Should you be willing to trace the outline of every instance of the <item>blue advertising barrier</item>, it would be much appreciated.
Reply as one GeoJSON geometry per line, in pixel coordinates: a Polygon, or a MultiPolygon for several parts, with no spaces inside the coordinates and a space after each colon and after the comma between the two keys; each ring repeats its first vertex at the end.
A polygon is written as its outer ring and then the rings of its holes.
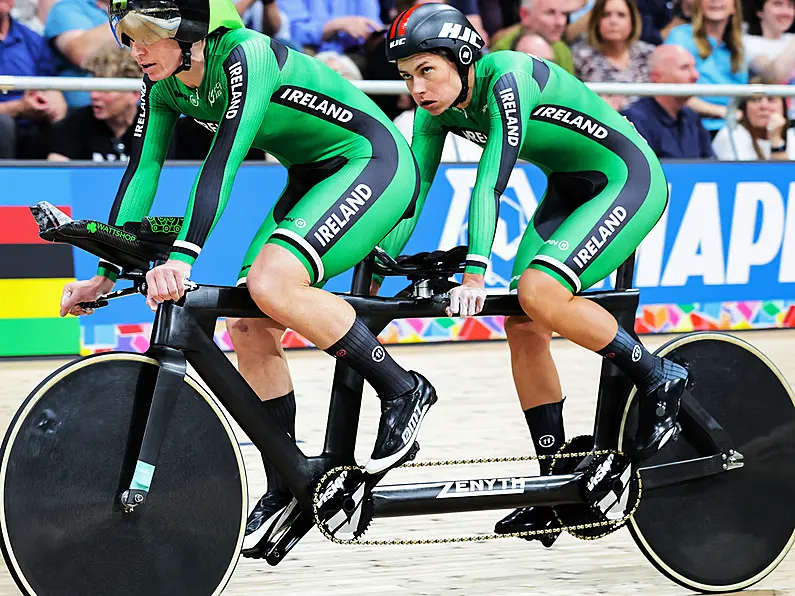
{"type": "MultiPolygon", "coordinates": [[[[649,332],[682,331],[698,328],[742,328],[795,326],[795,297],[792,290],[795,279],[795,163],[744,163],[664,163],[670,190],[669,208],[638,250],[635,281],[642,291],[637,330],[649,332]]],[[[209,238],[191,276],[198,283],[233,284],[247,246],[286,182],[286,172],[281,166],[253,164],[241,166],[225,213],[209,238]]],[[[9,167],[0,169],[1,206],[26,206],[41,200],[72,207],[72,218],[105,220],[124,169],[117,166],[9,167]]],[[[404,252],[443,249],[466,243],[469,198],[477,172],[473,163],[440,166],[415,233],[404,252]]],[[[532,165],[520,165],[514,169],[502,201],[487,284],[492,292],[507,292],[513,260],[524,229],[545,189],[545,176],[532,165]]],[[[84,351],[120,344],[111,337],[119,334],[119,326],[151,323],[152,314],[142,300],[128,299],[81,319],[84,351]]],[[[165,166],[151,214],[182,216],[198,165],[165,166]]],[[[74,250],[74,276],[83,280],[95,273],[96,259],[82,251],[74,250]]],[[[327,289],[346,292],[350,283],[350,272],[328,282],[327,289]]],[[[401,288],[399,280],[388,280],[384,293],[401,288]]],[[[423,333],[414,327],[415,339],[422,340],[423,333]]],[[[594,287],[610,287],[610,278],[594,287]]],[[[398,341],[409,341],[398,332],[398,341]]]]}

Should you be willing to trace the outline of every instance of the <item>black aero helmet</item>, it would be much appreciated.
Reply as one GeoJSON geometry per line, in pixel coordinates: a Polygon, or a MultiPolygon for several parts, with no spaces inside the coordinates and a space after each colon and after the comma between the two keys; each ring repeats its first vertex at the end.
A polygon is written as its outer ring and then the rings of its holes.
{"type": "Polygon", "coordinates": [[[111,0],[109,7],[109,20],[112,31],[118,43],[129,47],[132,41],[146,45],[150,45],[164,39],[175,39],[183,50],[183,62],[176,72],[190,68],[190,46],[220,28],[234,29],[243,27],[242,21],[234,5],[231,0],[111,0]]]}
{"type": "Polygon", "coordinates": [[[462,91],[453,106],[464,100],[468,92],[468,77],[469,67],[480,57],[484,42],[466,17],[458,10],[446,4],[430,3],[412,7],[397,16],[389,30],[386,42],[387,59],[392,63],[417,53],[443,49],[456,66],[462,81],[462,91]]]}

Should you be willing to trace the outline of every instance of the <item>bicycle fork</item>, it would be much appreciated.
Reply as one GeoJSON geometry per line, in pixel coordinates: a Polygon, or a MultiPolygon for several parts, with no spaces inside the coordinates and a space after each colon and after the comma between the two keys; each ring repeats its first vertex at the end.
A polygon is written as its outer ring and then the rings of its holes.
{"type": "Polygon", "coordinates": [[[150,489],[155,470],[155,466],[176,401],[187,370],[187,363],[184,355],[181,351],[164,346],[153,346],[149,352],[160,362],[151,404],[147,418],[145,430],[137,458],[134,472],[128,489],[123,491],[120,497],[120,502],[126,513],[132,513],[136,507],[144,503],[150,489]]]}

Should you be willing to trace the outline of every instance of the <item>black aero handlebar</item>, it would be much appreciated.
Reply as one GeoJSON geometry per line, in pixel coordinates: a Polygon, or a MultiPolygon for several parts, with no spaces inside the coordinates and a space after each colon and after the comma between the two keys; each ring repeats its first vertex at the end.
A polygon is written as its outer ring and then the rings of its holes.
{"type": "MultiPolygon", "coordinates": [[[[73,220],[48,202],[44,201],[29,207],[39,226],[39,235],[43,240],[70,244],[122,268],[119,278],[133,280],[133,286],[104,295],[94,301],[80,303],[81,307],[94,309],[106,306],[110,300],[134,294],[147,294],[145,275],[153,263],[167,260],[182,223],[182,218],[168,217],[148,217],[140,222],[132,222],[120,227],[91,220],[73,220]]],[[[384,276],[405,276],[411,280],[443,280],[464,271],[467,246],[458,246],[448,251],[423,252],[413,255],[404,255],[394,259],[377,245],[366,258],[370,263],[374,273],[384,276]]],[[[195,291],[200,286],[186,279],[186,291],[195,291]]]]}

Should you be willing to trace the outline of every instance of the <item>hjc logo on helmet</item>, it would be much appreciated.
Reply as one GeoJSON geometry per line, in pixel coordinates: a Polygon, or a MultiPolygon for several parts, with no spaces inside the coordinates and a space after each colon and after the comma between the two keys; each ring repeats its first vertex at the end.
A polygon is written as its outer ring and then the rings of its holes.
{"type": "Polygon", "coordinates": [[[404,45],[406,41],[406,40],[405,36],[404,38],[396,39],[392,41],[388,44],[390,49],[398,46],[404,45]]]}
{"type": "Polygon", "coordinates": [[[483,40],[476,32],[468,27],[462,27],[462,25],[458,23],[448,23],[444,23],[438,35],[439,38],[446,38],[457,39],[471,44],[481,50],[483,46],[483,40]]]}

